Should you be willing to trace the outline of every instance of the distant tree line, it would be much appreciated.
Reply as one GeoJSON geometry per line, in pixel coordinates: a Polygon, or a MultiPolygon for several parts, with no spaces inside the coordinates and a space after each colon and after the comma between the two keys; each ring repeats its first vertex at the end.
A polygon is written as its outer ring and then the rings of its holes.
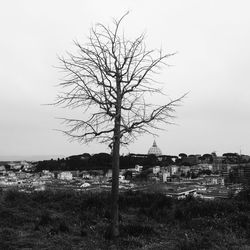
{"type": "MultiPolygon", "coordinates": [[[[210,154],[205,154],[201,156],[193,155],[188,155],[184,153],[180,153],[178,156],[164,155],[158,157],[154,155],[140,154],[131,154],[124,156],[120,156],[120,168],[123,169],[133,168],[137,165],[141,165],[146,169],[157,165],[163,167],[163,166],[176,165],[192,166],[201,163],[206,163],[211,164],[216,161],[216,155],[210,154]]],[[[85,153],[83,154],[70,156],[66,158],[63,158],[55,160],[51,159],[52,160],[39,161],[37,165],[37,171],[47,170],[54,171],[58,170],[62,171],[85,170],[107,170],[112,168],[112,159],[110,154],[104,153],[100,153],[92,155],[85,153]]],[[[245,163],[250,162],[250,160],[236,153],[224,153],[221,163],[230,164],[245,163]]]]}

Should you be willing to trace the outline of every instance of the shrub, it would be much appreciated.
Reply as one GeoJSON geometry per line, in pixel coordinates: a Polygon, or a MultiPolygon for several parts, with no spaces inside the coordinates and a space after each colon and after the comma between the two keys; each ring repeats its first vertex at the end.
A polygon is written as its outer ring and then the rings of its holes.
{"type": "Polygon", "coordinates": [[[41,226],[42,227],[46,227],[50,228],[49,234],[57,234],[60,232],[64,233],[68,233],[70,231],[69,227],[64,218],[56,216],[52,216],[50,212],[46,210],[43,210],[35,226],[35,230],[39,230],[41,226]]]}
{"type": "Polygon", "coordinates": [[[177,248],[181,250],[192,250],[211,249],[212,245],[213,245],[210,239],[209,238],[209,234],[202,234],[198,233],[198,234],[188,231],[183,235],[178,237],[177,248]]]}
{"type": "Polygon", "coordinates": [[[246,188],[240,192],[238,194],[235,198],[237,200],[243,201],[250,202],[250,187],[248,187],[246,188]]]}
{"type": "Polygon", "coordinates": [[[215,217],[222,216],[222,217],[226,214],[234,213],[237,209],[237,205],[236,204],[231,202],[232,201],[225,201],[217,200],[211,201],[197,200],[193,199],[190,201],[183,201],[177,202],[176,207],[177,212],[174,214],[180,214],[175,218],[179,220],[185,219],[183,220],[188,220],[192,218],[203,217],[215,217]],[[181,211],[182,215],[181,215],[179,211],[181,211]]]}
{"type": "Polygon", "coordinates": [[[172,205],[172,198],[166,197],[165,195],[158,193],[145,193],[129,191],[125,193],[120,195],[119,202],[121,209],[131,208],[148,208],[154,206],[160,208],[158,209],[167,208],[165,207],[170,208],[172,205]]]}
{"type": "Polygon", "coordinates": [[[30,202],[29,197],[29,195],[23,192],[19,192],[18,190],[14,189],[10,189],[3,194],[3,198],[4,202],[5,202],[13,206],[20,205],[24,203],[26,203],[30,202]]]}
{"type": "Polygon", "coordinates": [[[58,231],[64,233],[68,233],[70,231],[69,227],[66,222],[65,220],[60,220],[57,229],[58,227],[58,231]]]}
{"type": "Polygon", "coordinates": [[[134,224],[129,224],[125,225],[123,223],[120,227],[121,235],[127,237],[125,236],[130,236],[137,237],[144,236],[146,237],[152,235],[156,233],[153,227],[153,226],[148,225],[134,224]]]}
{"type": "Polygon", "coordinates": [[[249,230],[250,232],[250,215],[249,213],[237,212],[239,213],[232,214],[229,218],[230,223],[232,228],[235,230],[239,229],[239,230],[243,229],[247,231],[249,230]]]}
{"type": "Polygon", "coordinates": [[[46,226],[50,224],[51,224],[52,220],[50,213],[46,210],[43,210],[40,216],[40,219],[39,217],[36,225],[36,229],[39,229],[40,226],[46,226]]]}
{"type": "Polygon", "coordinates": [[[10,228],[2,228],[4,229],[0,229],[0,243],[1,249],[7,250],[11,250],[15,248],[12,247],[12,243],[15,242],[17,235],[16,231],[10,228]]]}
{"type": "Polygon", "coordinates": [[[31,221],[31,218],[26,216],[27,215],[23,213],[18,210],[19,209],[14,208],[10,208],[1,206],[0,209],[0,216],[1,226],[20,226],[25,224],[26,223],[31,221]]]}

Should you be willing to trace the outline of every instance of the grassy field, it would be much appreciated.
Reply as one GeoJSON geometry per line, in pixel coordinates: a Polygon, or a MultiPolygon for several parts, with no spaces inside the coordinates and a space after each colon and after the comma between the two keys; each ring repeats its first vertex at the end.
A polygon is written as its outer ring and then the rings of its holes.
{"type": "MultiPolygon", "coordinates": [[[[250,203],[249,192],[242,193],[234,199],[210,201],[196,200],[190,197],[184,200],[177,200],[158,194],[150,194],[130,191],[120,194],[120,226],[121,236],[118,242],[118,249],[237,249],[250,249],[250,203]]],[[[99,249],[110,249],[111,243],[108,237],[108,233],[110,215],[109,210],[110,198],[108,193],[51,192],[52,191],[36,192],[28,194],[15,191],[0,192],[0,249],[99,249]]]]}

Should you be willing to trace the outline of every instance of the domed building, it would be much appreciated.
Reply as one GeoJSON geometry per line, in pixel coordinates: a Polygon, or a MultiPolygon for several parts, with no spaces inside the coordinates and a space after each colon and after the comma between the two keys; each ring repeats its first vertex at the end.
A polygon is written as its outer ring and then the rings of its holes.
{"type": "Polygon", "coordinates": [[[157,145],[155,141],[155,139],[152,146],[148,151],[148,154],[152,154],[158,156],[162,155],[162,151],[161,150],[157,145]]]}

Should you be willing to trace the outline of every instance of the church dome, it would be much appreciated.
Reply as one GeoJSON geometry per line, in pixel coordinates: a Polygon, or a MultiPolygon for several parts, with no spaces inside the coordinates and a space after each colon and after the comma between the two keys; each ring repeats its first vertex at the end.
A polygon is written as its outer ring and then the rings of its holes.
{"type": "Polygon", "coordinates": [[[156,143],[154,140],[152,147],[148,150],[148,154],[152,154],[157,156],[162,155],[162,153],[160,149],[161,148],[158,148],[156,143]]]}

